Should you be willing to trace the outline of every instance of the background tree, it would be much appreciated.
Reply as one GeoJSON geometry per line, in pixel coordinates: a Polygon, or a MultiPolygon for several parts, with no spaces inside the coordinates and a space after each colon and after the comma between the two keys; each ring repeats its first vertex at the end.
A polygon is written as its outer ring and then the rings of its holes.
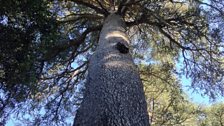
{"type": "Polygon", "coordinates": [[[197,105],[195,105],[188,100],[186,95],[182,90],[182,88],[180,84],[173,74],[172,71],[172,66],[165,65],[165,64],[156,63],[148,66],[143,66],[139,68],[141,68],[141,72],[142,78],[144,84],[146,97],[147,97],[148,106],[148,110],[150,115],[150,119],[153,126],[170,125],[196,125],[197,119],[196,114],[195,114],[198,109],[197,105]]]}
{"type": "Polygon", "coordinates": [[[198,121],[198,125],[203,126],[223,126],[224,120],[223,118],[224,114],[224,107],[223,103],[218,103],[214,104],[212,106],[206,107],[202,107],[200,112],[198,113],[198,117],[200,120],[198,121]]]}
{"type": "Polygon", "coordinates": [[[47,10],[48,6],[46,1],[37,0],[31,1],[23,1],[12,0],[8,1],[1,1],[0,18],[1,21],[0,26],[0,65],[0,90],[1,94],[0,103],[0,114],[3,119],[8,113],[4,111],[11,107],[17,106],[17,103],[23,101],[27,98],[29,98],[39,91],[37,84],[39,79],[42,72],[44,63],[42,59],[43,54],[46,49],[53,46],[53,42],[49,43],[49,39],[55,40],[57,36],[56,31],[56,21],[53,13],[51,13],[47,10]]]}
{"type": "Polygon", "coordinates": [[[170,68],[171,72],[176,73],[176,78],[180,75],[185,75],[192,80],[191,87],[213,98],[219,95],[223,95],[223,26],[223,9],[224,4],[222,0],[217,0],[209,2],[185,0],[167,0],[163,1],[153,0],[117,0],[113,1],[89,0],[72,0],[62,1],[54,0],[50,1],[42,0],[32,0],[21,1],[11,0],[6,2],[2,0],[0,12],[0,34],[0,80],[1,94],[0,96],[1,120],[7,120],[7,115],[11,113],[17,113],[19,119],[25,118],[28,122],[44,124],[48,125],[63,124],[72,119],[77,108],[73,107],[79,104],[82,97],[79,92],[83,91],[81,87],[85,81],[87,66],[89,58],[95,50],[104,19],[111,13],[109,10],[113,10],[118,14],[122,16],[127,26],[128,32],[132,39],[132,53],[135,58],[135,63],[142,62],[148,64],[156,63],[160,59],[165,68],[170,68]],[[174,67],[177,62],[182,63],[182,68],[179,72],[174,67]],[[30,114],[32,118],[22,117],[22,113],[30,114]],[[11,107],[14,108],[12,112],[11,107]]]}

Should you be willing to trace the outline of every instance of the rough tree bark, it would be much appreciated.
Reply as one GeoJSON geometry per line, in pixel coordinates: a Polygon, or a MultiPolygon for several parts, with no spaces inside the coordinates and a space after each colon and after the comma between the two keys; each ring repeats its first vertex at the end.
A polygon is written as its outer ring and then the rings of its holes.
{"type": "Polygon", "coordinates": [[[126,52],[120,52],[117,47],[118,42],[128,45],[130,41],[125,33],[125,23],[119,15],[114,14],[110,14],[105,21],[101,32],[99,41],[97,49],[92,57],[91,57],[89,65],[88,75],[84,97],[84,99],[80,107],[77,112],[76,116],[74,120],[74,126],[149,126],[149,120],[145,98],[143,90],[143,86],[141,81],[136,67],[133,62],[132,58],[130,54],[126,52]]]}

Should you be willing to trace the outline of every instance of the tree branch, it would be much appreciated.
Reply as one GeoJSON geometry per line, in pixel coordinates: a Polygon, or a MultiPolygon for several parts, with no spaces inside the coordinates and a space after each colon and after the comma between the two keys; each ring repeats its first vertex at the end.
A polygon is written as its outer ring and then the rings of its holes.
{"type": "Polygon", "coordinates": [[[122,16],[124,16],[128,8],[128,6],[130,6],[134,4],[136,4],[144,0],[122,0],[119,5],[118,7],[117,14],[118,14],[122,16]]]}
{"type": "Polygon", "coordinates": [[[60,53],[61,52],[67,49],[72,46],[75,47],[76,50],[84,41],[88,33],[89,34],[90,32],[97,31],[101,30],[102,26],[103,25],[100,25],[95,27],[90,27],[85,30],[80,37],[77,38],[69,41],[68,43],[64,42],[63,43],[63,44],[58,45],[54,47],[48,52],[45,55],[43,60],[45,61],[49,61],[50,60],[60,53]]]}
{"type": "Polygon", "coordinates": [[[94,5],[90,3],[86,2],[82,0],[72,0],[74,3],[79,4],[85,6],[94,10],[98,13],[103,14],[105,17],[109,15],[109,12],[105,11],[106,10],[101,9],[94,5]]]}
{"type": "Polygon", "coordinates": [[[194,0],[197,2],[201,4],[207,5],[208,6],[214,9],[220,13],[220,14],[224,16],[223,10],[222,12],[219,8],[218,8],[210,4],[203,2],[200,0],[194,0]]]}
{"type": "Polygon", "coordinates": [[[74,22],[78,21],[82,19],[91,20],[89,19],[94,20],[103,19],[103,16],[97,15],[86,13],[84,14],[75,14],[67,15],[67,16],[60,19],[59,20],[58,22],[61,23],[74,22]]]}
{"type": "Polygon", "coordinates": [[[105,12],[105,13],[109,14],[108,10],[105,8],[99,0],[96,0],[97,2],[100,6],[105,12]]]}

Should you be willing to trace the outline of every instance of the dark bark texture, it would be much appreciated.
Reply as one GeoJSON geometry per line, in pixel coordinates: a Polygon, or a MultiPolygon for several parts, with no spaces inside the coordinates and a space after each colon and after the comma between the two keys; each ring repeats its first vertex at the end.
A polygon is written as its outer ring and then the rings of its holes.
{"type": "Polygon", "coordinates": [[[88,75],[84,97],[84,99],[80,107],[77,112],[74,122],[74,126],[149,126],[149,119],[147,111],[147,107],[146,103],[143,89],[143,85],[141,81],[136,67],[133,62],[131,55],[127,52],[128,53],[123,53],[117,49],[117,43],[119,42],[123,44],[127,47],[129,46],[129,40],[125,32],[125,25],[122,19],[119,15],[114,14],[110,14],[105,21],[101,32],[99,41],[97,49],[94,54],[90,59],[88,75]]]}

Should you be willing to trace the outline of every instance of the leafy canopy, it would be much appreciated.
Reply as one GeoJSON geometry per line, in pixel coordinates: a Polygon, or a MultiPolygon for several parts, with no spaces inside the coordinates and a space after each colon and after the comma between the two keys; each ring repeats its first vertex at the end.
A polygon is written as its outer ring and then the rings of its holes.
{"type": "MultiPolygon", "coordinates": [[[[102,27],[104,19],[112,12],[122,16],[127,26],[127,31],[132,40],[132,53],[136,62],[140,62],[149,65],[160,64],[161,71],[170,70],[172,76],[184,75],[192,80],[191,86],[214,99],[217,95],[224,95],[223,75],[224,71],[223,47],[224,25],[223,21],[224,17],[224,2],[221,0],[208,1],[204,2],[200,0],[99,0],[39,0],[25,0],[21,1],[13,0],[7,1],[1,0],[0,11],[0,97],[0,113],[3,121],[8,116],[10,107],[18,108],[31,108],[35,106],[34,111],[28,113],[36,119],[30,119],[31,122],[40,123],[40,120],[46,124],[50,121],[57,120],[57,124],[63,124],[65,118],[72,116],[75,110],[74,104],[79,104],[80,93],[76,93],[82,90],[77,85],[84,83],[86,72],[88,68],[87,64],[90,57],[96,48],[100,31],[102,27]],[[175,68],[177,63],[182,64],[181,70],[175,68]],[[37,112],[43,110],[42,114],[37,112]],[[24,104],[28,106],[21,106],[24,104]]],[[[155,74],[157,79],[167,75],[160,75],[158,70],[155,74]]],[[[24,113],[28,112],[24,109],[24,113]]]]}

